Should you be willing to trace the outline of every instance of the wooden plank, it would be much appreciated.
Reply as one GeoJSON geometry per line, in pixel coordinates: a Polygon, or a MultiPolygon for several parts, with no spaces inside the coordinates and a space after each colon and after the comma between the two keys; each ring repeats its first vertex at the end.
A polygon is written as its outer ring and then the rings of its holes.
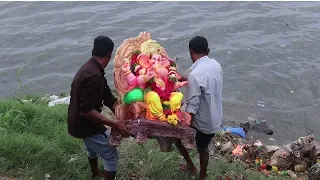
{"type": "MultiPolygon", "coordinates": [[[[188,149],[193,149],[195,146],[195,135],[196,131],[193,128],[180,125],[176,126],[172,126],[165,122],[155,121],[143,119],[138,119],[136,120],[126,121],[126,125],[128,129],[138,144],[142,144],[146,143],[148,139],[157,139],[160,146],[161,151],[166,152],[171,151],[171,145],[177,141],[177,140],[181,140],[182,144],[188,149]]],[[[112,129],[110,137],[109,142],[112,146],[116,146],[120,145],[120,140],[121,142],[122,136],[116,130],[112,129]]]]}

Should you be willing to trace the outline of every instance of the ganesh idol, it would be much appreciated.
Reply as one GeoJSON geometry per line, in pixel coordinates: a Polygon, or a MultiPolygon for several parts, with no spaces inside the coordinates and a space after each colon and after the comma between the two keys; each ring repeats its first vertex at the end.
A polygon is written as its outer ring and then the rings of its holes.
{"type": "Polygon", "coordinates": [[[164,55],[163,49],[160,44],[154,40],[150,39],[141,44],[139,49],[136,50],[132,55],[130,59],[126,59],[121,69],[125,76],[129,86],[130,91],[127,94],[125,98],[129,99],[127,103],[142,101],[146,102],[146,119],[157,121],[163,121],[175,126],[178,125],[182,115],[180,109],[183,97],[182,93],[176,91],[180,88],[186,85],[186,81],[182,82],[178,81],[181,77],[177,71],[176,63],[164,55]],[[141,96],[132,96],[133,92],[140,92],[141,96]]]}

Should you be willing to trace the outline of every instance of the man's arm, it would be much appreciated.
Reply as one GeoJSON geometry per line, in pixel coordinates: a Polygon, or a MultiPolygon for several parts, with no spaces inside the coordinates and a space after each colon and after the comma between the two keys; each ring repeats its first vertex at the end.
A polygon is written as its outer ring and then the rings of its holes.
{"type": "Polygon", "coordinates": [[[197,113],[199,106],[200,100],[199,98],[201,94],[200,86],[196,78],[193,74],[190,74],[188,78],[188,84],[186,90],[186,112],[187,112],[191,114],[193,119],[193,115],[197,113]]]}
{"type": "Polygon", "coordinates": [[[98,98],[98,93],[100,90],[102,86],[102,81],[101,77],[97,76],[90,76],[92,77],[88,77],[85,81],[85,84],[82,91],[82,95],[80,99],[80,113],[85,117],[100,124],[102,124],[118,129],[122,135],[126,137],[128,136],[128,132],[124,125],[121,124],[111,120],[101,114],[97,111],[95,109],[95,102],[97,102],[98,98]]]}

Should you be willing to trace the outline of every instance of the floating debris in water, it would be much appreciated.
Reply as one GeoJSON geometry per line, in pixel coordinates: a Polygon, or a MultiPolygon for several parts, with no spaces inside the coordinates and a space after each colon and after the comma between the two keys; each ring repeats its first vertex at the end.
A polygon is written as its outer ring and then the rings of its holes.
{"type": "Polygon", "coordinates": [[[165,41],[169,39],[167,38],[159,38],[159,40],[165,41]]]}
{"type": "Polygon", "coordinates": [[[257,105],[261,107],[265,107],[265,102],[261,101],[260,102],[259,100],[257,105]]]}
{"type": "Polygon", "coordinates": [[[232,54],[232,52],[231,51],[227,51],[228,54],[232,54]]]}
{"type": "Polygon", "coordinates": [[[294,93],[293,89],[292,91],[291,89],[290,93],[294,93]]]}

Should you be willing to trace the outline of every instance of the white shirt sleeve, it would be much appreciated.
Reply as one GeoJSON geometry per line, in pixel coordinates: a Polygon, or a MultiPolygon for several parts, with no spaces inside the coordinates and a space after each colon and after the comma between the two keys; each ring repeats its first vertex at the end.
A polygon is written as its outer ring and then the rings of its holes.
{"type": "Polygon", "coordinates": [[[199,107],[200,99],[201,92],[199,84],[197,80],[194,76],[193,74],[189,74],[188,79],[188,84],[186,90],[186,112],[194,114],[198,113],[197,112],[199,107]]]}

